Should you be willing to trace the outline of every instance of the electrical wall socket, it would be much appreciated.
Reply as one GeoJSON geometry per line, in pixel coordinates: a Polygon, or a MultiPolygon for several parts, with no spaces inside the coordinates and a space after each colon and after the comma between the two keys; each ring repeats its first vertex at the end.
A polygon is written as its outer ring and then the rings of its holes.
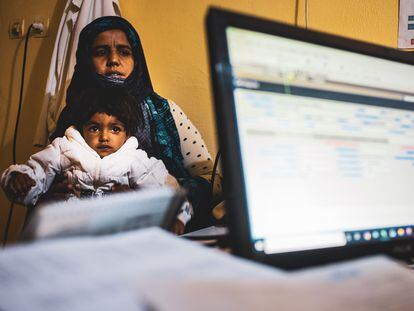
{"type": "Polygon", "coordinates": [[[19,19],[13,19],[9,21],[9,38],[12,39],[21,39],[25,35],[24,20],[23,18],[19,19]]]}
{"type": "Polygon", "coordinates": [[[39,23],[43,25],[43,31],[41,32],[36,31],[35,29],[31,30],[32,37],[37,37],[37,38],[41,37],[45,37],[48,36],[49,26],[49,18],[47,17],[36,17],[33,21],[33,23],[39,23]]]}

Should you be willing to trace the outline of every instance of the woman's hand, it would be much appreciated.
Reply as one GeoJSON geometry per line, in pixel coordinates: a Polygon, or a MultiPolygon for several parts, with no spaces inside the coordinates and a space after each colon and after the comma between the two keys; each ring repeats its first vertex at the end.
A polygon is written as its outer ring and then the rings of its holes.
{"type": "Polygon", "coordinates": [[[170,230],[173,233],[177,235],[181,235],[183,234],[185,229],[185,225],[180,220],[176,219],[175,222],[170,230]]]}
{"type": "Polygon", "coordinates": [[[10,180],[7,189],[8,194],[14,199],[20,198],[24,198],[32,187],[35,185],[35,181],[32,179],[26,174],[18,172],[13,172],[10,178],[10,180]]]}
{"type": "Polygon", "coordinates": [[[180,187],[178,182],[176,178],[173,176],[169,174],[168,174],[166,179],[165,181],[165,185],[174,189],[179,189],[180,187]]]}

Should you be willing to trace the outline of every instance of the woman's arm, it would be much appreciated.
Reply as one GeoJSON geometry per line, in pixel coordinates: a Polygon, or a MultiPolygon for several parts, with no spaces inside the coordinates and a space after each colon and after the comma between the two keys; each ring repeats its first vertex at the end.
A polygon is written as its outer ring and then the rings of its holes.
{"type": "MultiPolygon", "coordinates": [[[[170,100],[168,100],[173,118],[180,138],[180,144],[185,167],[192,176],[199,176],[209,181],[211,181],[213,166],[213,160],[203,139],[200,132],[177,104],[170,100]]],[[[216,173],[214,189],[214,196],[216,197],[221,195],[221,176],[216,173]]]]}
{"type": "MultiPolygon", "coordinates": [[[[153,157],[149,158],[145,152],[141,150],[136,150],[136,160],[132,162],[132,167],[129,179],[130,186],[135,189],[151,187],[167,186],[176,189],[180,187],[174,176],[170,175],[162,161],[158,160],[153,157]]],[[[171,231],[176,234],[179,235],[184,233],[186,223],[191,219],[192,213],[192,209],[189,202],[185,202],[178,213],[177,218],[171,231]]]]}
{"type": "Polygon", "coordinates": [[[211,173],[213,165],[209,151],[199,131],[178,105],[172,101],[168,100],[173,118],[179,134],[182,153],[184,160],[184,166],[192,176],[198,176],[211,173]]]}

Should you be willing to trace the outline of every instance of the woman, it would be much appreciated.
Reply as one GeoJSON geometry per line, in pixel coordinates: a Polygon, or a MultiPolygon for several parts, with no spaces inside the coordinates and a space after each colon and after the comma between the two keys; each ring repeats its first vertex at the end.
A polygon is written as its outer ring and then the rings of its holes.
{"type": "Polygon", "coordinates": [[[142,125],[137,127],[133,135],[137,137],[140,148],[145,150],[149,156],[153,156],[163,161],[168,170],[188,192],[188,197],[194,208],[194,215],[189,225],[189,230],[213,224],[214,219],[211,214],[210,201],[210,186],[209,177],[212,167],[212,162],[206,146],[198,131],[177,105],[155,93],[152,86],[139,36],[131,24],[121,17],[109,16],[96,19],[85,27],[80,34],[76,57],[77,61],[72,79],[67,91],[66,105],[59,118],[55,132],[51,135],[51,139],[63,136],[71,117],[71,107],[75,99],[86,88],[99,86],[123,88],[136,98],[144,121],[142,125]]]}

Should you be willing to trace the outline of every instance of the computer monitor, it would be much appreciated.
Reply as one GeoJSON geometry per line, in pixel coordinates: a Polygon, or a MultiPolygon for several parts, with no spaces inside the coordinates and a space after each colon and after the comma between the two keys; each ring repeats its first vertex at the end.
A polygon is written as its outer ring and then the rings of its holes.
{"type": "Polygon", "coordinates": [[[241,256],[258,259],[287,268],[302,267],[367,254],[383,252],[407,258],[411,255],[414,224],[414,57],[409,53],[257,18],[212,8],[208,13],[207,25],[211,72],[219,139],[222,157],[225,196],[229,214],[230,230],[235,252],[241,256]]]}

